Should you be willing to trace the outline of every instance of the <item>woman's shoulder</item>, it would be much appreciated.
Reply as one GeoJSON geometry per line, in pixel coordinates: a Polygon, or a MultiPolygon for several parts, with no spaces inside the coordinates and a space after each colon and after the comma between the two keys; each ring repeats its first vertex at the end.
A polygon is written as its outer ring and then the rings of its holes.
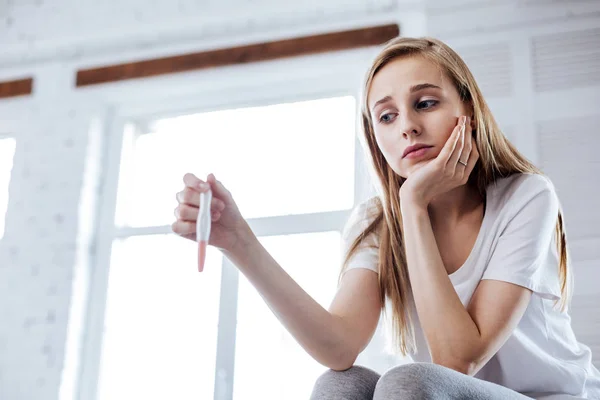
{"type": "Polygon", "coordinates": [[[546,175],[535,173],[516,173],[507,177],[498,179],[488,189],[489,194],[491,192],[497,203],[498,209],[507,211],[512,210],[516,212],[532,202],[540,201],[546,205],[549,200],[553,202],[558,200],[556,192],[553,183],[546,175]]]}
{"type": "Polygon", "coordinates": [[[347,236],[353,233],[357,235],[368,227],[375,219],[381,210],[381,201],[378,196],[373,196],[361,202],[352,209],[345,225],[344,230],[344,236],[347,236]]]}
{"type": "Polygon", "coordinates": [[[374,218],[381,209],[381,199],[377,196],[372,196],[361,202],[353,208],[350,214],[351,217],[354,217],[362,220],[363,219],[374,218]]]}
{"type": "Polygon", "coordinates": [[[508,200],[518,198],[524,198],[529,199],[538,195],[542,192],[548,192],[554,194],[555,190],[553,183],[546,175],[535,173],[515,173],[507,177],[497,179],[491,186],[488,191],[492,190],[496,196],[508,200]]]}
{"type": "Polygon", "coordinates": [[[361,202],[358,206],[359,209],[364,215],[373,217],[375,215],[380,211],[382,206],[381,199],[377,196],[373,196],[361,202]]]}

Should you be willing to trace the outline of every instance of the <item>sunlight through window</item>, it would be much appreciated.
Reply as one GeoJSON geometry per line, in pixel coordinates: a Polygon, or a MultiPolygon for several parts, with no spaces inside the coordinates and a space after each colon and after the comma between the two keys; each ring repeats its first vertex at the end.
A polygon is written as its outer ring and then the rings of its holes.
{"type": "MultiPolygon", "coordinates": [[[[234,384],[234,400],[250,400],[254,399],[269,400],[304,400],[309,398],[313,386],[318,376],[327,369],[314,360],[297,342],[278,320],[248,280],[241,275],[238,302],[238,320],[236,346],[234,384]]],[[[324,308],[328,308],[335,294],[341,259],[339,251],[340,235],[337,231],[320,233],[281,236],[261,238],[261,242],[269,252],[295,281],[324,308]]]]}
{"type": "Polygon", "coordinates": [[[176,206],[174,194],[183,188],[182,176],[188,171],[204,179],[212,171],[235,196],[237,204],[246,218],[332,211],[351,208],[353,204],[354,182],[355,101],[353,96],[340,97],[258,107],[217,111],[160,120],[152,124],[152,131],[138,136],[131,151],[132,165],[128,180],[122,187],[125,191],[117,211],[117,225],[133,226],[168,225],[172,222],[173,210],[176,206]]]}
{"type": "Polygon", "coordinates": [[[204,271],[200,274],[197,270],[195,243],[170,235],[153,235],[133,237],[114,241],[110,270],[98,400],[134,399],[209,399],[213,397],[221,269],[221,253],[213,248],[209,248],[204,271]]]}
{"type": "Polygon", "coordinates": [[[16,147],[16,140],[12,138],[0,139],[0,238],[4,237],[5,227],[5,218],[7,210],[9,197],[9,186],[13,165],[14,156],[16,147]]]}

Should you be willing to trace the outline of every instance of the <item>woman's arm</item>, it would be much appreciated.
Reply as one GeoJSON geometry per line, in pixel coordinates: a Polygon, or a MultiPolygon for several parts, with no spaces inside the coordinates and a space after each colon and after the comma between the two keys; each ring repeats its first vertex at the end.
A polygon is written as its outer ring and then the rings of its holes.
{"type": "Polygon", "coordinates": [[[462,304],[449,278],[438,249],[427,210],[430,200],[466,183],[479,157],[468,118],[463,116],[437,157],[411,174],[400,190],[401,210],[408,268],[417,313],[428,343],[433,362],[473,376],[498,350],[507,339],[518,323],[525,311],[531,295],[531,290],[512,283],[496,281],[482,281],[478,286],[467,309],[462,304]],[[466,160],[466,164],[459,165],[459,160],[466,160]],[[467,125],[469,134],[465,134],[467,125]]]}
{"type": "Polygon", "coordinates": [[[377,273],[366,269],[353,269],[345,273],[329,311],[325,309],[306,293],[279,265],[250,231],[246,236],[249,240],[235,250],[225,254],[249,280],[258,291],[276,316],[304,349],[317,361],[323,365],[335,370],[344,370],[350,368],[361,351],[366,347],[376,328],[381,309],[377,273]]]}
{"type": "Polygon", "coordinates": [[[403,209],[403,223],[408,269],[416,307],[420,322],[428,343],[433,362],[473,376],[499,349],[519,322],[528,304],[531,294],[530,290],[510,283],[497,281],[482,281],[475,292],[467,310],[461,302],[448,276],[435,239],[427,209],[416,205],[405,205],[403,209]]]}

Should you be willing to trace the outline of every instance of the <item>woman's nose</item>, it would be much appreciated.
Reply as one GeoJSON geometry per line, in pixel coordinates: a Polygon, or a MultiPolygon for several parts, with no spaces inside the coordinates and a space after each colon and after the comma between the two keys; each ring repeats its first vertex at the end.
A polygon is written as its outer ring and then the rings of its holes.
{"type": "Polygon", "coordinates": [[[401,133],[404,137],[408,137],[410,135],[419,135],[421,131],[419,125],[413,115],[409,113],[402,113],[400,119],[399,127],[401,133]]]}

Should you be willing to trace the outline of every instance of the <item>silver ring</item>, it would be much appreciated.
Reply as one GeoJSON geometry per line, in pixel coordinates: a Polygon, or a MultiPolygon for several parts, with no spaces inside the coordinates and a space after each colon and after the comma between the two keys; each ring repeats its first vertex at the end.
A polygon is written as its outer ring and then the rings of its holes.
{"type": "Polygon", "coordinates": [[[458,160],[458,163],[461,164],[466,167],[467,165],[467,164],[460,160],[458,160]]]}

